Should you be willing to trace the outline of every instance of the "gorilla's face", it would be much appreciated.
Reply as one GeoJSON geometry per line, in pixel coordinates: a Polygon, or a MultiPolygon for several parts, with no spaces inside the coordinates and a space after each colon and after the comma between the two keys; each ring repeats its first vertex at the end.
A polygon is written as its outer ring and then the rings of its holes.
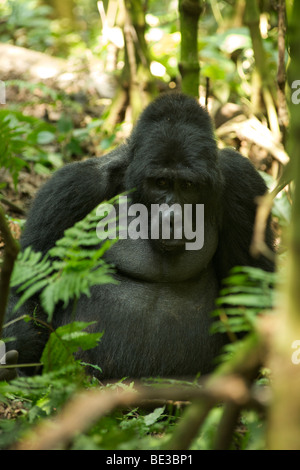
{"type": "Polygon", "coordinates": [[[219,210],[219,202],[222,189],[222,180],[218,164],[217,149],[212,135],[203,136],[203,129],[193,125],[179,125],[175,122],[168,120],[161,123],[144,123],[142,118],[134,134],[135,138],[132,146],[133,158],[127,170],[125,178],[127,190],[135,188],[132,197],[133,203],[144,204],[148,210],[148,222],[149,238],[154,246],[164,251],[172,251],[174,254],[187,248],[187,241],[194,240],[195,245],[192,249],[197,250],[196,238],[200,236],[199,230],[209,230],[213,227],[216,232],[220,215],[219,210]],[[147,126],[147,134],[143,134],[143,126],[147,126]],[[194,239],[190,236],[195,233],[194,239]],[[144,138],[139,138],[140,133],[144,138]]]}

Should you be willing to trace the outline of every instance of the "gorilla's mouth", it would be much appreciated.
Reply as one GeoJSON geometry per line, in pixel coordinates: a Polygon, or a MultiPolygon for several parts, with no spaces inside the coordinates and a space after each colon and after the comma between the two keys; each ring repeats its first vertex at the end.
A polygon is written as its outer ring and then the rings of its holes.
{"type": "Polygon", "coordinates": [[[185,245],[186,241],[182,239],[179,240],[175,239],[177,240],[172,239],[174,240],[160,240],[160,244],[161,248],[165,251],[181,251],[185,249],[185,245]]]}

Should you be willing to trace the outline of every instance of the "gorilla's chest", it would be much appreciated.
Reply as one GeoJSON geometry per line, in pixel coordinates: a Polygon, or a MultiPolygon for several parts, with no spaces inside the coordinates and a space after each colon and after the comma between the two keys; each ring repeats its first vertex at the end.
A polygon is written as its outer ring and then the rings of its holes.
{"type": "MultiPolygon", "coordinates": [[[[200,316],[213,308],[214,303],[217,293],[217,284],[212,267],[205,269],[198,279],[174,282],[151,282],[125,277],[119,273],[115,277],[119,284],[109,287],[108,289],[116,305],[119,301],[123,304],[123,309],[126,305],[128,310],[137,314],[146,315],[158,318],[169,317],[174,319],[191,318],[195,316],[200,316]]],[[[167,276],[171,277],[172,271],[167,276]]]]}
{"type": "Polygon", "coordinates": [[[217,282],[211,265],[195,280],[176,282],[149,282],[129,278],[119,274],[116,277],[118,284],[108,284],[94,287],[90,300],[85,297],[80,299],[77,306],[78,318],[97,322],[97,330],[105,332],[98,347],[89,352],[88,362],[100,365],[106,378],[113,378],[123,376],[139,377],[144,376],[176,376],[180,370],[181,375],[194,375],[198,372],[208,372],[214,358],[223,342],[218,335],[209,335],[212,321],[211,313],[214,308],[214,300],[217,294],[217,282]]]}

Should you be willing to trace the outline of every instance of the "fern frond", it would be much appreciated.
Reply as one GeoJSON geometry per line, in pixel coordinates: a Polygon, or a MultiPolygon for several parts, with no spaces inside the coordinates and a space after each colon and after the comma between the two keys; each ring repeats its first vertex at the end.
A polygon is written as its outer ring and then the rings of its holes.
{"type": "Polygon", "coordinates": [[[219,317],[219,321],[215,321],[212,328],[212,333],[243,333],[256,330],[255,329],[257,315],[266,310],[271,310],[275,302],[275,296],[276,292],[274,286],[279,277],[274,273],[266,272],[258,268],[246,267],[236,267],[231,272],[230,276],[223,281],[224,287],[220,292],[220,296],[216,301],[217,309],[211,314],[215,317],[219,317]]]}
{"type": "MultiPolygon", "coordinates": [[[[48,314],[49,321],[51,320],[56,304],[61,300],[67,306],[71,299],[77,299],[83,294],[89,296],[91,287],[98,284],[116,283],[112,276],[114,269],[102,259],[104,254],[117,240],[106,240],[101,243],[97,235],[96,228],[102,223],[101,218],[96,214],[98,207],[86,216],[86,217],[64,232],[63,238],[57,241],[55,246],[43,257],[41,253],[36,253],[29,246],[24,252],[20,253],[12,277],[12,286],[18,286],[18,292],[23,294],[14,310],[19,308],[25,301],[34,295],[39,294],[42,307],[48,314]]],[[[112,204],[118,199],[114,198],[107,203],[112,204]]]]}

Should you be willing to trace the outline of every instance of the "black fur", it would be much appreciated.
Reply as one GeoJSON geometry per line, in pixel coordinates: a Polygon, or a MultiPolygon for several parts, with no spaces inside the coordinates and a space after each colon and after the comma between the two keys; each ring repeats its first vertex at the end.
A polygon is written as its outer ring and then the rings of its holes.
{"type": "MultiPolygon", "coordinates": [[[[209,114],[194,99],[178,94],[161,96],[146,108],[127,142],[116,150],[106,156],[68,165],[56,172],[39,192],[31,208],[21,243],[23,249],[30,245],[37,251],[47,252],[63,234],[64,230],[82,218],[102,201],[134,187],[133,200],[149,206],[153,203],[205,203],[205,240],[203,250],[187,251],[179,244],[167,245],[161,240],[120,240],[107,254],[107,259],[116,265],[118,285],[108,284],[94,287],[90,299],[83,295],[77,304],[76,319],[88,321],[97,320],[95,330],[105,332],[99,346],[80,355],[85,362],[97,364],[103,369],[103,374],[97,374],[101,379],[106,378],[153,376],[188,376],[208,372],[225,339],[219,335],[210,336],[211,312],[222,279],[231,267],[238,265],[254,265],[272,271],[273,264],[265,259],[252,259],[249,253],[256,207],[255,197],[265,193],[266,187],[261,177],[247,159],[230,149],[218,151],[209,114]],[[188,181],[189,189],[184,189],[188,181]],[[167,187],[161,188],[158,183],[167,187]]],[[[16,322],[8,330],[5,335],[18,337],[12,347],[20,352],[20,362],[38,361],[47,337],[46,331],[31,323],[16,322]]],[[[53,327],[71,321],[72,305],[64,311],[60,306],[54,314],[53,327]]],[[[38,303],[33,298],[17,312],[32,314],[38,303]]],[[[268,224],[267,243],[272,247],[272,233],[268,224]]],[[[45,317],[38,305],[38,315],[45,317]]],[[[16,302],[12,295],[10,306],[16,302]]]]}

